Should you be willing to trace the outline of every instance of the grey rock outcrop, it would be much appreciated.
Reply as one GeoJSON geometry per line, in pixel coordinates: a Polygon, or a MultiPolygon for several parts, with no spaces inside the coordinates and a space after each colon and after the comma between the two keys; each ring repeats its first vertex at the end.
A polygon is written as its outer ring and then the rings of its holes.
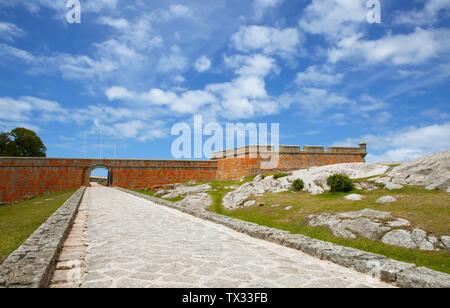
{"type": "Polygon", "coordinates": [[[157,192],[157,196],[162,196],[163,199],[171,199],[189,195],[204,193],[208,192],[208,191],[213,188],[209,185],[207,184],[203,185],[192,186],[180,185],[175,185],[174,189],[172,190],[161,191],[157,192]]]}
{"type": "Polygon", "coordinates": [[[192,208],[202,209],[206,209],[210,206],[211,206],[212,202],[211,198],[208,193],[197,193],[199,194],[195,194],[189,195],[181,201],[177,203],[179,205],[183,207],[192,208]]]}
{"type": "Polygon", "coordinates": [[[450,151],[447,151],[422,158],[413,162],[403,164],[395,168],[384,177],[377,180],[384,183],[390,183],[398,185],[412,185],[423,186],[430,190],[438,189],[450,192],[450,151]]]}
{"type": "Polygon", "coordinates": [[[444,237],[439,240],[425,231],[417,228],[412,231],[403,228],[409,228],[412,224],[404,219],[393,217],[392,213],[379,211],[366,209],[361,211],[332,214],[311,215],[306,219],[309,225],[315,227],[327,227],[332,231],[335,236],[348,239],[355,239],[359,237],[382,242],[389,245],[412,249],[417,249],[425,251],[433,251],[445,248],[446,242],[449,238],[444,237]]]}
{"type": "Polygon", "coordinates": [[[269,193],[274,193],[286,191],[291,189],[293,180],[302,179],[305,185],[305,191],[315,195],[324,193],[328,189],[327,182],[328,177],[334,174],[345,174],[354,179],[370,177],[384,174],[390,168],[386,166],[376,164],[356,163],[350,164],[341,164],[312,168],[293,172],[290,176],[274,180],[273,176],[266,177],[258,176],[251,182],[243,185],[231,192],[225,195],[223,202],[224,207],[228,209],[233,209],[245,207],[245,203],[250,198],[254,196],[260,196],[269,193]]]}

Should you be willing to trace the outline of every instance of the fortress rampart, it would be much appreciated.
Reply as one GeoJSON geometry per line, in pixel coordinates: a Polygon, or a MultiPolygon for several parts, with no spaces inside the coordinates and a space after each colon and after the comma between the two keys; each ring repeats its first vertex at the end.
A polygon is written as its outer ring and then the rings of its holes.
{"type": "Polygon", "coordinates": [[[266,170],[261,169],[261,163],[265,161],[265,157],[275,154],[272,148],[265,149],[254,156],[255,150],[262,150],[261,147],[249,146],[234,150],[215,153],[211,160],[199,161],[132,160],[63,159],[51,158],[0,158],[0,203],[9,203],[48,193],[72,189],[90,185],[90,176],[93,169],[103,167],[109,170],[108,184],[112,186],[134,189],[150,188],[162,185],[192,181],[204,181],[238,179],[244,176],[249,176],[267,172],[289,171],[330,164],[363,162],[367,154],[366,144],[361,144],[359,148],[319,147],[279,146],[279,159],[277,168],[266,170]]]}

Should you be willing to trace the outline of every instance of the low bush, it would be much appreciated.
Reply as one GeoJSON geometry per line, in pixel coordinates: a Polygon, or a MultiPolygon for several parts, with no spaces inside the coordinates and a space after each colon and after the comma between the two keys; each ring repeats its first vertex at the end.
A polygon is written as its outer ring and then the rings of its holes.
{"type": "Polygon", "coordinates": [[[289,174],[287,173],[276,173],[273,177],[275,180],[283,178],[289,176],[289,174]]]}
{"type": "Polygon", "coordinates": [[[330,188],[331,193],[332,192],[349,192],[355,189],[354,185],[352,181],[347,175],[338,174],[330,176],[327,180],[327,183],[330,188]]]}
{"type": "Polygon", "coordinates": [[[299,192],[303,190],[305,185],[304,186],[304,181],[301,179],[296,179],[293,183],[293,190],[299,192]]]}

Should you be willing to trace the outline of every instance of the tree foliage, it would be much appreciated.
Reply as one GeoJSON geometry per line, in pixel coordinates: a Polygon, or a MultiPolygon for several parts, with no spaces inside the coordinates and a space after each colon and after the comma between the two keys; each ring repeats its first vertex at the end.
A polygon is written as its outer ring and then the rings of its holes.
{"type": "Polygon", "coordinates": [[[9,132],[0,132],[0,156],[7,157],[46,157],[46,153],[47,149],[39,136],[33,131],[23,128],[17,128],[9,132]]]}

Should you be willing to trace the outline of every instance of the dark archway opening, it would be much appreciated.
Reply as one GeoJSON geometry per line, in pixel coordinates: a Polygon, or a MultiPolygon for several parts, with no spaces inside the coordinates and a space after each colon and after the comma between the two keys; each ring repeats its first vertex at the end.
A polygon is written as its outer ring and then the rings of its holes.
{"type": "Polygon", "coordinates": [[[110,169],[104,166],[95,166],[91,171],[89,180],[90,182],[90,186],[104,186],[108,187],[112,186],[112,173],[110,169]]]}

